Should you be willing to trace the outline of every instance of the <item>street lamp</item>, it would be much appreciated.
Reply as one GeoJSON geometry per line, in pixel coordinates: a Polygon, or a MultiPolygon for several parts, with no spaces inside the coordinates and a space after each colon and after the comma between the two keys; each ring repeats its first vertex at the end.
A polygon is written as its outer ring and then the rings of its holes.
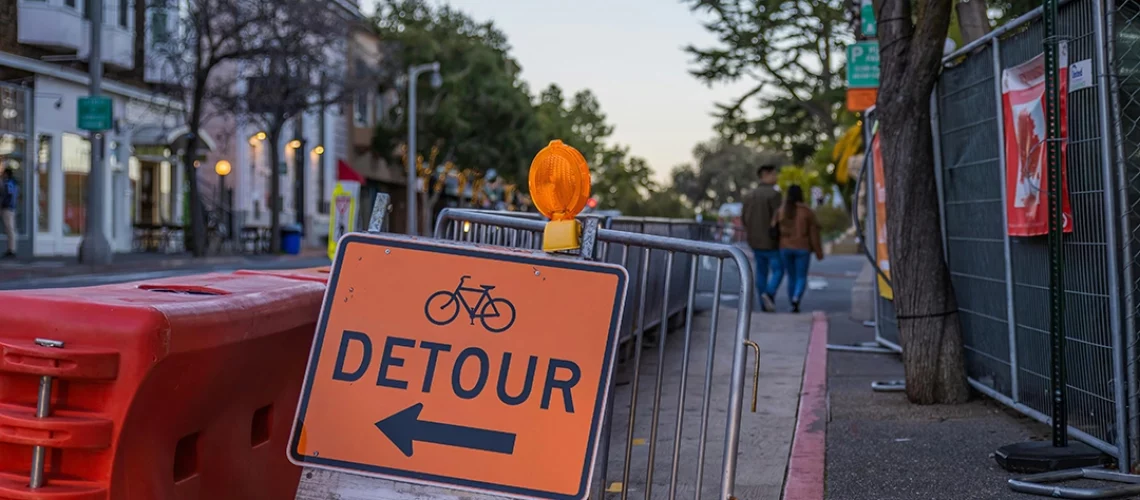
{"type": "Polygon", "coordinates": [[[408,122],[407,159],[407,233],[413,235],[417,234],[416,227],[416,142],[416,83],[420,74],[428,71],[432,72],[430,83],[432,87],[437,89],[442,86],[442,78],[439,72],[440,66],[439,62],[432,63],[409,67],[408,84],[408,122]]]}
{"type": "Polygon", "coordinates": [[[218,204],[220,209],[222,207],[225,194],[225,178],[231,173],[232,165],[228,161],[223,159],[217,162],[214,169],[219,178],[218,204]]]}
{"type": "MultiPolygon", "coordinates": [[[[219,223],[224,214],[225,202],[225,178],[231,173],[232,165],[225,159],[217,161],[214,167],[215,172],[218,176],[218,193],[217,204],[219,211],[219,223]]],[[[228,239],[231,236],[232,224],[227,224],[225,237],[228,239]]]]}

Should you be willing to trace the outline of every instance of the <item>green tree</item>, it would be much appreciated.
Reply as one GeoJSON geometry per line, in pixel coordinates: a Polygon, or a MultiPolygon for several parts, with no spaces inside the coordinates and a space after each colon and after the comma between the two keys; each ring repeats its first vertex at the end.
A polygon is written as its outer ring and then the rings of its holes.
{"type": "Polygon", "coordinates": [[[589,90],[578,91],[570,100],[566,99],[561,88],[552,84],[540,93],[535,105],[538,123],[544,141],[558,139],[578,149],[588,161],[592,176],[592,194],[598,201],[598,209],[617,210],[627,215],[644,216],[683,217],[692,213],[678,197],[652,180],[653,170],[643,158],[631,156],[628,147],[608,144],[613,128],[608,122],[595,95],[589,90]]]}
{"type": "Polygon", "coordinates": [[[658,188],[652,180],[652,169],[643,158],[631,156],[627,147],[616,146],[603,151],[599,163],[593,170],[592,176],[593,184],[592,193],[598,200],[598,208],[618,210],[627,215],[644,215],[642,206],[649,195],[658,188]]]}
{"type": "Polygon", "coordinates": [[[604,160],[603,155],[606,151],[606,144],[613,131],[613,126],[607,123],[605,114],[601,111],[601,104],[590,90],[580,90],[568,102],[565,98],[562,89],[554,83],[539,94],[535,109],[543,141],[547,142],[558,139],[578,149],[588,161],[593,170],[604,160]]]}
{"type": "MultiPolygon", "coordinates": [[[[489,22],[477,22],[462,12],[445,5],[436,6],[423,0],[382,0],[373,21],[377,31],[390,53],[386,55],[387,81],[383,86],[406,95],[406,69],[409,65],[437,61],[441,63],[442,87],[433,89],[427,77],[415,82],[421,100],[417,107],[418,157],[426,157],[433,148],[442,154],[442,163],[453,162],[457,167],[483,173],[493,167],[509,182],[525,180],[529,163],[541,145],[538,122],[526,85],[520,78],[520,66],[510,55],[506,36],[489,22]]],[[[402,163],[407,133],[405,105],[390,106],[374,136],[373,149],[391,162],[402,163]]]]}
{"type": "Polygon", "coordinates": [[[969,392],[963,362],[963,348],[956,299],[942,248],[938,199],[934,172],[929,99],[940,72],[944,41],[949,28],[952,0],[876,0],[876,9],[880,14],[881,84],[877,106],[887,199],[887,236],[891,265],[891,282],[897,314],[908,319],[899,322],[908,400],[918,404],[960,403],[968,400],[969,392]]]}
{"type": "Polygon", "coordinates": [[[853,40],[846,17],[846,1],[837,0],[681,0],[694,10],[711,18],[703,26],[716,37],[717,43],[711,48],[686,47],[697,65],[690,73],[709,85],[750,81],[751,88],[731,103],[718,104],[718,133],[734,142],[748,141],[765,148],[787,153],[793,163],[800,164],[814,153],[821,144],[834,139],[841,124],[854,122],[854,117],[844,108],[845,90],[842,78],[842,48],[853,40]],[[759,111],[758,118],[749,115],[759,111]]]}
{"type": "Polygon", "coordinates": [[[694,148],[693,155],[696,161],[695,166],[688,164],[675,167],[671,174],[673,182],[672,188],[693,207],[702,212],[715,213],[722,204],[740,202],[743,196],[758,184],[757,168],[764,164],[781,165],[787,162],[782,154],[757,149],[741,144],[735,144],[722,139],[700,144],[694,148]]]}

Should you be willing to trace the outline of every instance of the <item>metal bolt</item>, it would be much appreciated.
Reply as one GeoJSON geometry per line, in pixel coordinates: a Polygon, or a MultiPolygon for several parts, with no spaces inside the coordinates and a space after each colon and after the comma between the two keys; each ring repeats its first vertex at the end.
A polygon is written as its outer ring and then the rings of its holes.
{"type": "MultiPolygon", "coordinates": [[[[30,488],[35,489],[42,487],[45,481],[44,473],[46,458],[46,448],[42,446],[34,446],[32,464],[30,476],[30,488]]],[[[47,418],[50,413],[50,401],[53,384],[53,377],[45,375],[40,378],[36,412],[36,417],[40,419],[47,418]]],[[[65,342],[47,339],[35,339],[35,344],[42,347],[55,348],[63,348],[65,342]]]]}
{"type": "Polygon", "coordinates": [[[319,453],[318,451],[314,451],[313,454],[314,457],[319,457],[319,453]]]}
{"type": "Polygon", "coordinates": [[[385,254],[390,254],[391,252],[391,250],[389,249],[385,249],[385,254]]]}
{"type": "Polygon", "coordinates": [[[535,276],[539,276],[540,274],[540,272],[536,270],[534,273],[535,276]]]}

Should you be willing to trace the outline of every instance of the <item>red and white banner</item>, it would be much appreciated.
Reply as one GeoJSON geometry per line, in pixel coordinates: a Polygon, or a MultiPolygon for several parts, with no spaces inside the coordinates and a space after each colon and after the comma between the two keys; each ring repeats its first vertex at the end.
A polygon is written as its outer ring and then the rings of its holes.
{"type": "MultiPolygon", "coordinates": [[[[1044,54],[1020,65],[1002,71],[1002,111],[1004,126],[1008,231],[1011,236],[1034,236],[1048,234],[1049,209],[1048,188],[1045,95],[1045,77],[1044,54]]],[[[1060,137],[1067,140],[1067,110],[1068,76],[1067,50],[1065,44],[1061,44],[1059,54],[1060,137]]],[[[1066,141],[1062,139],[1061,148],[1063,231],[1069,233],[1073,232],[1073,221],[1067,180],[1066,141]]]]}

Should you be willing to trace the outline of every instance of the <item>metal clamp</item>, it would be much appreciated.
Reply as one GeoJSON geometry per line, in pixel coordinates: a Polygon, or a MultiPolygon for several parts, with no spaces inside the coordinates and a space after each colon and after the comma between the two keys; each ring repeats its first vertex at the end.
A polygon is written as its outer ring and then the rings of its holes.
{"type": "MultiPolygon", "coordinates": [[[[29,487],[36,490],[45,484],[44,473],[47,450],[45,446],[38,445],[33,448],[33,453],[29,487]]],[[[36,417],[40,419],[48,418],[50,412],[50,407],[53,384],[53,377],[49,375],[43,375],[40,379],[36,411],[36,417]]],[[[63,349],[65,342],[53,340],[36,338],[34,344],[43,347],[63,349]]]]}
{"type": "Polygon", "coordinates": [[[755,365],[753,385],[752,403],[751,412],[755,413],[757,410],[758,388],[760,371],[760,349],[757,343],[751,340],[744,340],[744,344],[755,351],[755,365]]]}
{"type": "Polygon", "coordinates": [[[374,201],[372,214],[369,220],[367,231],[374,234],[383,232],[387,223],[387,214],[391,211],[390,200],[390,196],[386,193],[377,193],[374,201]]]}
{"type": "Polygon", "coordinates": [[[595,252],[597,237],[599,226],[599,220],[594,217],[588,217],[585,220],[579,253],[580,257],[585,260],[595,260],[595,252]]]}

